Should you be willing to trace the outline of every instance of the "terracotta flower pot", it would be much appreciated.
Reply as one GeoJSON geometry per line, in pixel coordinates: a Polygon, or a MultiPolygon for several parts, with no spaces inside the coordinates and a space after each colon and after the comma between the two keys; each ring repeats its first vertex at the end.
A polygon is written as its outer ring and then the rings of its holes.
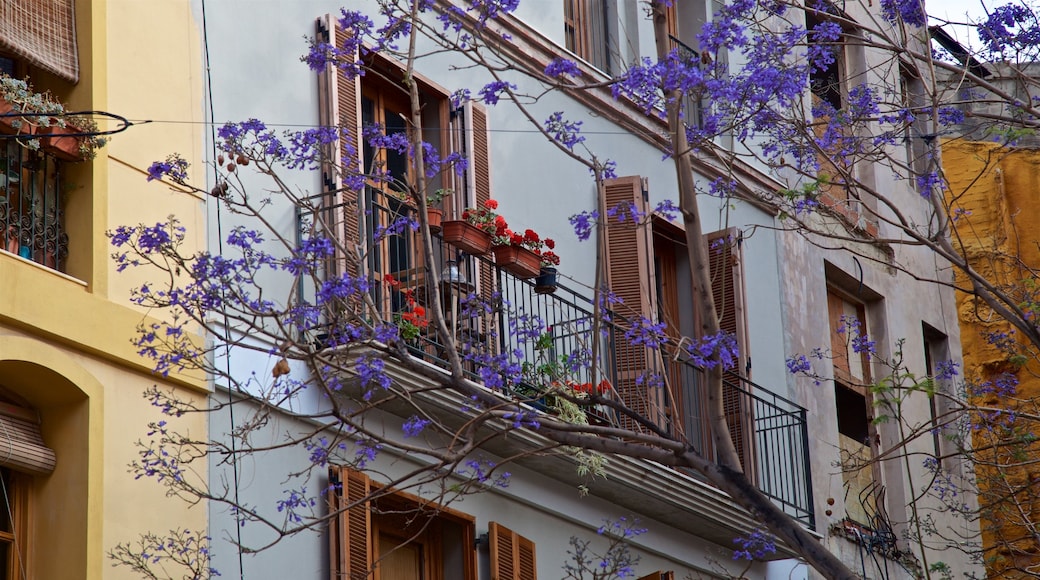
{"type": "Polygon", "coordinates": [[[437,233],[442,230],[443,210],[434,208],[427,207],[427,215],[430,231],[433,233],[437,233]]]}
{"type": "Polygon", "coordinates": [[[6,116],[14,113],[14,109],[12,105],[5,100],[0,99],[0,133],[11,134],[16,134],[20,132],[24,132],[27,127],[23,119],[17,116],[6,116]],[[21,130],[15,127],[14,123],[21,119],[22,121],[21,130]]]}
{"type": "Polygon", "coordinates": [[[541,294],[550,294],[555,292],[557,288],[557,272],[556,268],[548,267],[542,267],[535,281],[535,292],[541,294]]]}
{"type": "Polygon", "coordinates": [[[48,127],[37,127],[37,133],[40,137],[42,146],[45,151],[60,159],[68,161],[82,161],[82,156],[80,150],[80,138],[68,136],[80,132],[72,127],[66,127],[50,126],[48,127]]]}
{"type": "Polygon", "coordinates": [[[443,221],[442,228],[442,239],[468,254],[475,255],[485,255],[491,247],[492,238],[489,234],[464,220],[443,221]]]}
{"type": "Polygon", "coordinates": [[[523,247],[511,245],[500,245],[493,248],[496,265],[520,279],[528,279],[539,275],[541,259],[537,254],[523,247]]]}

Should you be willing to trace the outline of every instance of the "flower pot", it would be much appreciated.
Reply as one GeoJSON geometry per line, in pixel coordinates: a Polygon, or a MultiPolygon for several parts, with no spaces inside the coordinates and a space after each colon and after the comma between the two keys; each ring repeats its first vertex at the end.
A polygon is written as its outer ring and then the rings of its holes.
{"type": "Polygon", "coordinates": [[[79,133],[77,129],[70,127],[47,126],[49,127],[37,127],[36,133],[40,136],[41,144],[45,151],[58,158],[67,161],[81,161],[83,158],[80,151],[80,139],[69,135],[79,133]]]}
{"type": "Polygon", "coordinates": [[[541,258],[533,252],[523,247],[511,245],[500,245],[493,248],[496,265],[520,279],[528,279],[539,275],[541,258]]]}
{"type": "Polygon", "coordinates": [[[453,220],[442,223],[442,239],[468,254],[475,255],[482,255],[487,253],[491,246],[492,239],[489,234],[467,222],[462,220],[453,220]]]}
{"type": "Polygon", "coordinates": [[[26,133],[30,126],[25,121],[21,116],[6,116],[15,113],[13,105],[0,98],[0,133],[11,134],[26,133]],[[20,127],[15,126],[20,120],[20,127]]]}
{"type": "Polygon", "coordinates": [[[550,294],[555,292],[557,288],[557,272],[556,268],[548,267],[542,267],[535,281],[535,292],[541,294],[550,294]]]}
{"type": "Polygon", "coordinates": [[[437,233],[442,230],[443,210],[434,208],[427,207],[427,217],[430,230],[433,233],[437,233]]]}

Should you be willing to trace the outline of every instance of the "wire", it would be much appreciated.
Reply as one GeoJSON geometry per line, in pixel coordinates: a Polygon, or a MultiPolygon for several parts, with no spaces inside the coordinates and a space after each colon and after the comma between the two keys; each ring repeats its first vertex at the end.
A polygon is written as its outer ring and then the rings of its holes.
{"type": "MultiPolygon", "coordinates": [[[[203,122],[210,127],[211,155],[216,159],[216,137],[214,117],[214,106],[208,31],[206,0],[201,0],[202,34],[205,70],[207,109],[206,114],[210,120],[203,122]]],[[[228,409],[230,428],[229,432],[231,453],[230,462],[232,469],[234,502],[237,508],[240,504],[240,477],[237,456],[237,451],[234,433],[235,429],[234,401],[230,383],[228,383],[228,409]]],[[[226,310],[222,309],[224,333],[225,369],[227,376],[231,377],[231,351],[230,322],[226,310]]],[[[240,580],[244,580],[244,559],[242,543],[242,524],[236,521],[236,548],[240,580]]],[[[216,205],[217,249],[223,254],[223,230],[221,206],[219,201],[210,196],[207,200],[207,204],[212,200],[216,205]]],[[[185,122],[194,124],[199,122],[185,122]]],[[[144,122],[153,123],[149,120],[144,122]]]]}

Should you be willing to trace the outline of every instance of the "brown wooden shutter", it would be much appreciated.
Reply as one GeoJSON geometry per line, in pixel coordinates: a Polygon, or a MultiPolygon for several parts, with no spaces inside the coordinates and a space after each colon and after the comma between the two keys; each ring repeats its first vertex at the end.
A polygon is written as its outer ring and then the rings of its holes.
{"type": "Polygon", "coordinates": [[[744,289],[741,244],[741,234],[736,227],[705,234],[705,242],[708,246],[709,266],[712,282],[712,291],[721,330],[736,336],[739,352],[739,357],[736,367],[724,375],[723,403],[729,430],[745,473],[751,480],[755,481],[755,467],[753,420],[753,401],[730,386],[736,386],[750,393],[750,384],[741,382],[740,378],[748,375],[749,357],[745,313],[745,294],[744,289]]]}
{"type": "Polygon", "coordinates": [[[330,479],[329,501],[330,509],[335,515],[329,526],[330,550],[330,580],[362,580],[370,577],[372,570],[371,514],[367,503],[358,503],[371,493],[371,483],[366,474],[344,467],[330,467],[329,475],[330,479]],[[351,504],[359,504],[348,510],[344,509],[351,504]],[[336,483],[340,484],[340,488],[336,489],[336,483]]]}
{"type": "MultiPolygon", "coordinates": [[[[465,125],[472,133],[469,170],[471,176],[469,182],[473,187],[474,205],[480,208],[484,202],[492,198],[488,122],[486,110],[478,104],[468,102],[464,110],[467,117],[465,125]]],[[[476,290],[483,301],[491,304],[497,288],[496,272],[494,266],[488,262],[476,261],[478,271],[478,286],[476,290]]],[[[485,337],[484,345],[495,352],[498,342],[490,339],[495,321],[490,317],[484,317],[480,323],[480,336],[485,337]]]]}
{"type": "Polygon", "coordinates": [[[43,440],[38,418],[34,412],[20,407],[0,403],[0,465],[25,473],[45,475],[50,474],[56,467],[56,456],[54,451],[46,446],[43,440]]]}
{"type": "MultiPolygon", "coordinates": [[[[656,321],[656,287],[653,276],[652,234],[648,225],[636,227],[628,220],[621,224],[616,215],[606,221],[608,284],[611,291],[621,299],[622,303],[614,306],[614,323],[627,328],[630,320],[639,315],[656,321]]],[[[641,345],[631,345],[619,331],[614,338],[615,347],[614,386],[626,405],[634,411],[663,426],[665,408],[662,388],[636,384],[651,369],[661,370],[655,363],[658,353],[641,345]]],[[[621,203],[631,202],[640,213],[647,210],[642,177],[632,176],[604,181],[602,194],[608,211],[621,203]]],[[[621,426],[635,430],[637,426],[633,421],[623,420],[621,426]]]]}
{"type": "MultiPolygon", "coordinates": [[[[339,151],[328,151],[328,157],[322,167],[322,186],[327,195],[323,201],[324,209],[320,217],[344,251],[337,250],[333,258],[333,275],[348,274],[353,277],[359,276],[357,245],[364,242],[360,233],[361,201],[363,197],[361,191],[343,189],[343,174],[354,175],[359,173],[362,150],[360,138],[360,108],[361,78],[347,79],[337,67],[329,65],[318,77],[319,99],[319,122],[324,126],[337,126],[347,131],[347,138],[340,142],[339,151]]],[[[352,33],[339,27],[333,15],[326,15],[317,21],[317,39],[341,47],[352,33]]]]}
{"type": "Polygon", "coordinates": [[[11,52],[25,59],[32,64],[74,83],[79,81],[79,68],[74,9],[74,0],[19,0],[0,2],[0,49],[11,52]]]}
{"type": "Polygon", "coordinates": [[[495,522],[489,522],[491,580],[537,580],[535,546],[532,541],[495,522]]]}

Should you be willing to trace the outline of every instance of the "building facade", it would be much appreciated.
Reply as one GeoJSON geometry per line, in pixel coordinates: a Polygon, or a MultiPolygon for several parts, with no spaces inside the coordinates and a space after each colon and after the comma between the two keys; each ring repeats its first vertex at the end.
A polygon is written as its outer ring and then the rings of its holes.
{"type": "MultiPolygon", "coordinates": [[[[901,233],[887,225],[895,209],[835,187],[823,192],[815,229],[835,232],[833,239],[788,229],[777,207],[776,192],[796,186],[799,179],[752,162],[719,163],[698,155],[695,178],[702,187],[722,176],[741,182],[743,195],[723,200],[703,196],[703,222],[713,248],[713,293],[723,328],[737,337],[742,355],[728,381],[724,405],[744,471],[762,491],[866,578],[911,578],[930,562],[943,561],[959,572],[973,569],[968,559],[937,544],[908,542],[920,520],[915,508],[931,473],[924,463],[882,458],[943,455],[942,442],[920,437],[905,445],[899,424],[915,430],[935,419],[927,397],[911,397],[901,404],[899,422],[877,422],[884,409],[872,386],[887,376],[883,361],[897,358],[916,374],[935,374],[933,362],[958,359],[960,339],[952,290],[915,281],[915,276],[936,277],[943,267],[922,249],[876,242],[901,233]],[[825,350],[801,376],[788,373],[788,360],[825,350]],[[877,344],[872,355],[850,345],[859,336],[877,344]]],[[[430,465],[430,455],[409,450],[408,411],[388,404],[369,419],[392,446],[359,469],[360,438],[344,437],[327,473],[313,470],[312,449],[279,446],[283,439],[319,437],[336,400],[307,390],[274,407],[249,400],[280,378],[277,334],[231,327],[224,329],[238,346],[226,353],[227,380],[216,379],[212,403],[237,402],[209,415],[210,438],[222,442],[260,416],[264,424],[241,443],[258,449],[239,463],[212,456],[209,487],[273,521],[282,520],[287,485],[312,498],[327,495],[342,512],[330,525],[282,539],[275,527],[238,522],[241,515],[226,502],[210,503],[208,519],[216,569],[249,577],[364,577],[377,561],[385,578],[549,578],[562,576],[573,538],[595,537],[604,520],[636,517],[648,531],[632,539],[637,577],[723,576],[744,567],[732,560],[733,540],[754,533],[756,522],[730,499],[695,476],[643,460],[610,457],[600,478],[579,478],[574,458],[548,452],[549,442],[531,431],[495,438],[472,458],[480,465],[512,458],[510,485],[463,495],[408,479],[430,465]],[[392,484],[408,489],[385,494],[376,505],[351,502],[392,484]],[[432,505],[440,508],[420,526],[401,516],[432,505]],[[271,545],[268,550],[243,556],[237,547],[271,545]]],[[[430,265],[416,234],[379,234],[413,209],[386,183],[351,184],[331,169],[287,174],[283,187],[298,198],[272,194],[255,216],[288,241],[322,219],[342,234],[342,251],[357,251],[358,261],[337,257],[330,271],[365,278],[371,283],[371,306],[384,320],[400,320],[434,283],[442,289],[454,321],[465,308],[458,293],[502,296],[515,309],[499,308],[451,326],[457,335],[499,353],[518,349],[531,359],[540,355],[536,347],[510,343],[503,330],[525,307],[541,316],[553,356],[578,351],[597,306],[589,299],[597,278],[597,244],[574,240],[568,217],[597,208],[632,207],[647,214],[677,195],[674,165],[660,161],[668,137],[666,124],[603,87],[578,93],[546,92],[528,105],[537,120],[565,110],[580,118],[588,149],[617,163],[619,176],[596,188],[585,167],[563,153],[506,104],[460,106],[452,97],[461,89],[477,90],[494,79],[487,70],[423,41],[411,81],[419,86],[424,140],[471,160],[464,173],[434,176],[432,188],[452,190],[440,206],[448,220],[493,198],[500,214],[558,241],[560,288],[548,295],[456,245],[436,243],[430,265]]],[[[338,124],[352,153],[344,161],[405,176],[407,160],[367,149],[358,129],[371,123],[402,132],[408,110],[401,61],[382,52],[364,53],[369,74],[353,79],[300,65],[307,38],[340,46],[350,34],[333,2],[288,3],[266,12],[240,2],[192,3],[190,15],[207,59],[206,117],[216,123],[260,118],[269,126],[300,130],[338,124]]],[[[615,215],[608,222],[603,274],[622,301],[606,334],[603,373],[623,401],[647,414],[657,428],[709,454],[700,370],[677,355],[696,327],[684,229],[658,214],[631,228],[615,215]],[[620,339],[638,317],[668,324],[670,334],[662,350],[625,346],[620,339]],[[652,370],[668,387],[648,387],[637,379],[652,370]]],[[[529,3],[493,21],[494,32],[508,39],[497,56],[509,65],[541,70],[558,56],[576,57],[586,78],[604,81],[638,59],[655,55],[652,25],[635,2],[574,2],[529,3]]],[[[432,417],[452,425],[467,401],[435,387],[448,354],[421,333],[409,348],[420,363],[387,360],[387,373],[432,417]]],[[[840,47],[840,66],[817,97],[842,104],[856,79],[884,85],[891,56],[852,45],[840,47]]],[[[851,171],[916,216],[927,215],[928,205],[906,180],[866,164],[851,171]]],[[[695,55],[696,33],[717,6],[708,1],[684,3],[669,12],[670,32],[695,55]]],[[[231,228],[249,224],[214,196],[208,205],[209,248],[224,253],[231,228]]],[[[752,577],[809,577],[810,571],[782,546],[744,573],[752,577]]],[[[303,296],[315,290],[272,275],[264,287],[275,296],[303,296]]],[[[525,94],[540,94],[541,87],[503,66],[501,77],[525,94]]],[[[237,169],[244,190],[263,191],[267,182],[237,169]]],[[[971,537],[971,524],[942,519],[938,527],[971,537]]],[[[231,173],[222,164],[207,177],[216,186],[231,173]]],[[[855,7],[846,16],[869,22],[868,8],[855,7]]],[[[723,147],[753,147],[724,135],[723,147]]],[[[207,131],[199,135],[218,145],[223,139],[207,131]]],[[[431,449],[450,443],[430,435],[431,449]]],[[[609,413],[594,419],[619,424],[609,413]]],[[[307,370],[290,363],[290,376],[307,370]]],[[[725,55],[739,67],[740,54],[725,55]]]]}
{"type": "MultiPolygon", "coordinates": [[[[127,472],[149,420],[162,417],[143,395],[153,385],[204,402],[206,385],[202,377],[156,377],[130,341],[139,325],[156,321],[130,304],[128,289],[140,281],[117,276],[105,232],[117,225],[162,219],[172,212],[201,225],[203,207],[199,200],[157,185],[145,186],[142,176],[159,144],[195,151],[201,143],[196,131],[184,125],[136,126],[121,133],[89,160],[75,146],[63,149],[47,137],[28,138],[29,130],[41,125],[25,86],[10,81],[27,79],[34,94],[64,105],[65,112],[102,111],[140,120],[192,120],[197,113],[197,88],[182,80],[197,75],[197,59],[165,63],[168,76],[140,75],[162,55],[190,41],[187,6],[169,3],[147,8],[134,3],[72,2],[15,2],[1,8],[0,63],[3,67],[4,101],[16,108],[5,111],[0,157],[3,173],[0,202],[0,396],[6,453],[2,463],[4,524],[0,534],[0,578],[129,578],[110,564],[105,553],[156,528],[206,529],[206,513],[189,509],[127,472]],[[110,33],[149,29],[150,35],[110,33]],[[180,23],[168,29],[157,23],[180,23]]],[[[120,126],[112,117],[87,113],[104,132],[120,126]]]]}

